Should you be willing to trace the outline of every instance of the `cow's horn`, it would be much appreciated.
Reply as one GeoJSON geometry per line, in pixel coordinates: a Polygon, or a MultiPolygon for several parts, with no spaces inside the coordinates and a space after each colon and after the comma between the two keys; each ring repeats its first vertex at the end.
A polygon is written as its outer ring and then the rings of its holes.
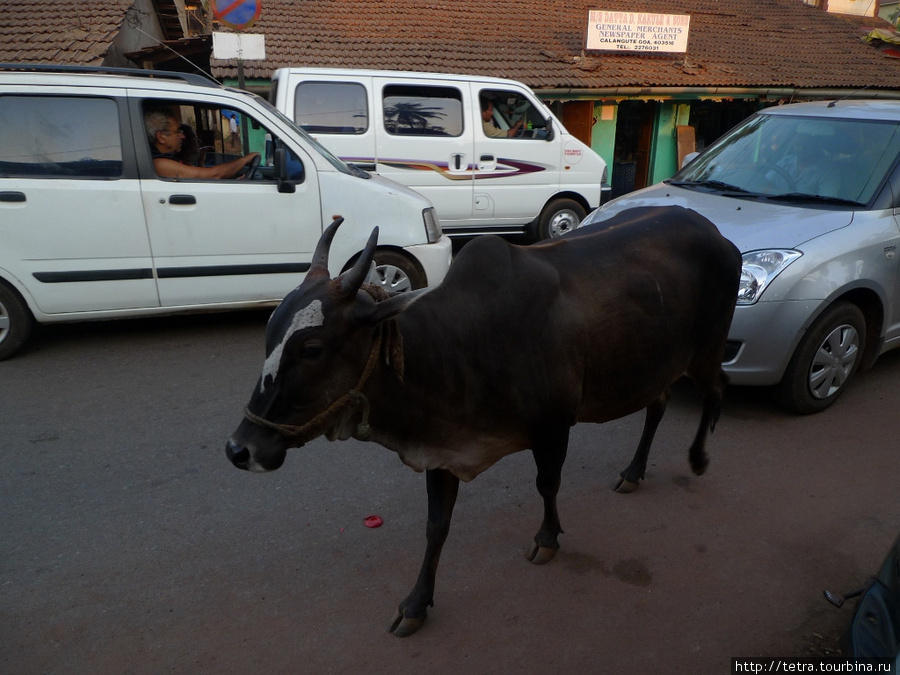
{"type": "Polygon", "coordinates": [[[338,228],[344,221],[343,217],[337,217],[332,222],[324,231],[316,247],[311,264],[311,266],[307,274],[307,278],[311,277],[324,276],[330,277],[328,269],[328,262],[330,247],[336,232],[338,228]]]}
{"type": "Polygon", "coordinates": [[[372,232],[363,251],[354,266],[339,277],[341,284],[341,292],[346,295],[354,295],[359,289],[369,274],[373,260],[379,232],[379,228],[375,227],[372,232]]]}

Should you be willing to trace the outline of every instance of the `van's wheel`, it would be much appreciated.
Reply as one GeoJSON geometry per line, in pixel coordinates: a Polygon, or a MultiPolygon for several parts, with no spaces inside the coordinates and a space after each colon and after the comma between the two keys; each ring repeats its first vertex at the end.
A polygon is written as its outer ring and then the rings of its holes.
{"type": "Polygon", "coordinates": [[[425,274],[418,264],[405,255],[394,250],[376,250],[374,257],[375,267],[374,273],[369,281],[381,287],[390,295],[424,288],[426,284],[425,274]]]}
{"type": "Polygon", "coordinates": [[[583,207],[577,202],[570,199],[558,199],[547,204],[538,219],[535,235],[538,240],[555,238],[575,229],[584,218],[586,213],[583,207]]]}
{"type": "Polygon", "coordinates": [[[823,410],[833,403],[841,394],[859,366],[866,337],[865,317],[859,307],[847,302],[837,302],[820,315],[801,340],[780,383],[775,390],[776,399],[784,406],[797,413],[808,414],[823,410]]]}
{"type": "Polygon", "coordinates": [[[7,358],[17,351],[27,340],[33,328],[34,320],[24,301],[15,290],[0,281],[0,360],[7,358]]]}

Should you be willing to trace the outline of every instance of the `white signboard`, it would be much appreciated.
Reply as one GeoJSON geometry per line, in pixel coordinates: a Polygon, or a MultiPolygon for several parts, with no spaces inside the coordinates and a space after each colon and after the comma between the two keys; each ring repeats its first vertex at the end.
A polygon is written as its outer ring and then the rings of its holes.
{"type": "Polygon", "coordinates": [[[586,48],[590,50],[664,52],[686,53],[691,15],[654,14],[637,12],[615,12],[599,10],[590,10],[587,34],[586,48]]]}
{"type": "Polygon", "coordinates": [[[222,60],[265,60],[265,42],[263,34],[213,32],[213,57],[222,60]]]}

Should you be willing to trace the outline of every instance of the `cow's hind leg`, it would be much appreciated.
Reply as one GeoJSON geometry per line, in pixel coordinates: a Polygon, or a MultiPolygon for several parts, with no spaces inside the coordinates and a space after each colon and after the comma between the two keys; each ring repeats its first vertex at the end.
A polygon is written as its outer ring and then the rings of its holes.
{"type": "Polygon", "coordinates": [[[714,430],[720,415],[724,390],[729,379],[717,362],[715,368],[715,374],[704,380],[694,379],[703,392],[703,410],[700,423],[694,440],[689,451],[689,461],[693,472],[698,476],[704,473],[708,465],[708,458],[705,448],[706,435],[714,430]],[[703,382],[709,383],[703,387],[703,382]]]}
{"type": "Polygon", "coordinates": [[[534,544],[527,556],[530,561],[536,564],[543,564],[552,560],[559,548],[558,535],[563,532],[557,510],[557,496],[561,481],[561,472],[566,457],[570,426],[564,425],[546,432],[534,443],[533,454],[537,468],[536,485],[539,493],[543,499],[544,513],[542,524],[534,539],[534,544]]]}
{"type": "Polygon", "coordinates": [[[671,389],[667,387],[647,408],[642,435],[631,463],[620,475],[614,487],[615,491],[622,493],[629,493],[634,491],[639,487],[639,483],[644,477],[650,449],[660,422],[664,414],[671,395],[671,389]]]}
{"type": "Polygon", "coordinates": [[[437,569],[442,548],[449,533],[450,524],[459,489],[459,479],[448,471],[436,469],[426,471],[426,480],[428,499],[428,517],[426,529],[426,551],[419,575],[412,591],[400,604],[389,631],[399,637],[405,637],[413,634],[422,626],[426,618],[427,606],[433,606],[433,596],[437,569]]]}

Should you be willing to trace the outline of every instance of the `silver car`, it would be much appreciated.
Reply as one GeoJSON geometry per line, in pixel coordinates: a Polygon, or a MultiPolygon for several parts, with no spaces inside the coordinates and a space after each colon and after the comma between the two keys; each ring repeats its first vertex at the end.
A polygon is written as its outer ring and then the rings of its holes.
{"type": "Polygon", "coordinates": [[[652,205],[682,205],[707,216],[743,252],[743,272],[724,365],[733,384],[773,386],[778,401],[799,414],[821,411],[836,400],[859,367],[870,367],[880,354],[900,344],[900,101],[840,101],[793,104],[765,109],[744,121],[695,158],[671,179],[614,200],[589,215],[582,224],[600,222],[627,208],[652,205]]]}

